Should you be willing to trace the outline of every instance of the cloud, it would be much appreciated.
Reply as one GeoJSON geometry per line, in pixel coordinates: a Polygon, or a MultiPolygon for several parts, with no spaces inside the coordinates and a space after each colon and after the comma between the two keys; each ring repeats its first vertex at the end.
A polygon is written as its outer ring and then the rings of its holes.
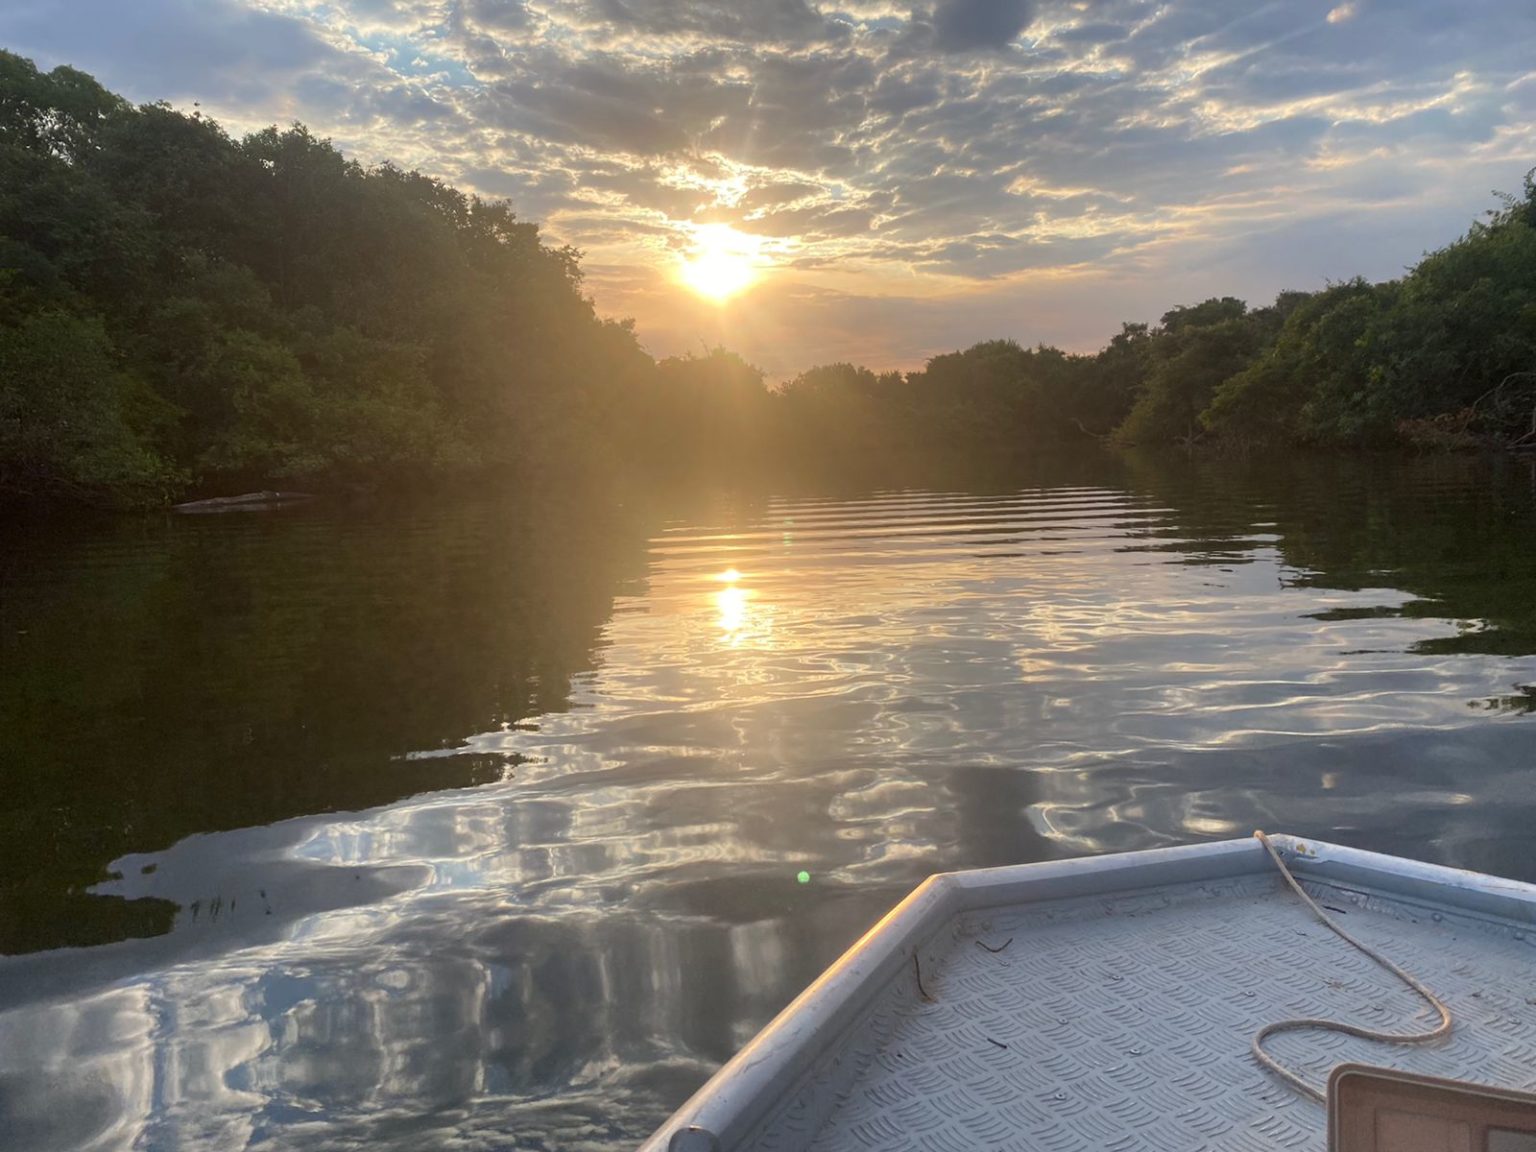
{"type": "Polygon", "coordinates": [[[463,12],[476,26],[489,32],[500,32],[519,31],[529,26],[530,16],[523,0],[467,0],[463,12]]]}
{"type": "Polygon", "coordinates": [[[1031,22],[1033,5],[1029,0],[939,0],[932,17],[935,44],[941,51],[958,52],[1004,48],[1013,42],[1031,22]]]}
{"type": "Polygon", "coordinates": [[[820,185],[803,182],[789,182],[779,181],[764,184],[751,188],[744,194],[738,206],[745,210],[771,208],[820,195],[823,190],[820,185]]]}
{"type": "Polygon", "coordinates": [[[745,215],[728,211],[719,213],[717,218],[730,223],[739,231],[751,234],[815,241],[831,238],[858,236],[867,232],[872,228],[873,214],[865,207],[840,207],[832,202],[745,215]]]}
{"type": "Polygon", "coordinates": [[[1096,45],[1110,43],[1125,39],[1129,30],[1126,26],[1107,22],[1085,22],[1054,30],[1053,36],[1057,41],[1070,45],[1096,45]]]}
{"type": "Polygon", "coordinates": [[[1347,273],[1390,276],[1488,207],[1486,189],[1516,187],[1536,154],[1535,7],[1526,0],[1476,0],[1475,11],[1434,0],[1304,0],[1237,7],[1219,0],[785,0],[30,0],[0,7],[0,41],[47,64],[74,63],[136,99],[195,100],[236,131],[299,118],[370,164],[387,158],[512,201],[519,215],[588,253],[589,284],[603,312],[635,315],[654,350],[674,352],[752,306],[759,321],[727,333],[755,355],[794,371],[819,358],[908,366],[929,352],[991,334],[1092,346],[1127,319],[1153,319],[1173,303],[1215,292],[1255,297],[1347,273]],[[754,236],[772,266],[759,288],[725,312],[690,299],[671,275],[694,227],[713,220],[754,236]]]}
{"type": "Polygon", "coordinates": [[[594,149],[645,156],[684,152],[715,124],[745,111],[751,94],[745,85],[717,79],[714,59],[685,59],[661,66],[608,52],[571,59],[555,51],[542,49],[528,53],[527,64],[488,88],[483,109],[492,124],[555,144],[576,144],[594,149]]]}
{"type": "Polygon", "coordinates": [[[727,41],[752,44],[797,45],[845,39],[851,29],[845,24],[828,18],[804,0],[580,0],[575,6],[575,21],[584,26],[603,29],[617,35],[673,36],[693,35],[715,41],[727,41]]]}

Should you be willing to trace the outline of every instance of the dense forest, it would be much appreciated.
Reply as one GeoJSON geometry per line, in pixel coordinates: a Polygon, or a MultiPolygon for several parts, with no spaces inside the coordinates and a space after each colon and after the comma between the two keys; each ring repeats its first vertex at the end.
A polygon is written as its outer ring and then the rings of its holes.
{"type": "Polygon", "coordinates": [[[816,368],[778,386],[730,351],[653,361],[629,324],[600,318],[583,292],[577,252],[550,246],[504,202],[479,200],[415,171],[359,165],[299,125],[233,138],[214,121],[158,104],[135,106],[68,66],[43,74],[27,59],[0,51],[0,498],[149,506],[186,494],[265,485],[372,488],[446,477],[531,476],[549,469],[815,466],[889,453],[1012,453],[1089,437],[1121,445],[1317,446],[1326,448],[1443,450],[1536,444],[1536,181],[1397,281],[1336,283],[1318,292],[1287,292],[1263,308],[1227,296],[1169,310],[1156,325],[1129,324],[1092,356],[998,340],[932,358],[921,371],[880,373],[844,363],[816,368]]]}

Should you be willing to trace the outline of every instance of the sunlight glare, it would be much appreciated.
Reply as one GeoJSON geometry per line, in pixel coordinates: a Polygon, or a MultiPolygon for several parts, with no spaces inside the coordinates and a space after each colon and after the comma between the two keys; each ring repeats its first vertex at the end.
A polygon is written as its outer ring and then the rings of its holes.
{"type": "Polygon", "coordinates": [[[730,584],[715,594],[720,629],[730,637],[734,637],[741,632],[747,620],[749,595],[746,590],[730,584]]]}
{"type": "Polygon", "coordinates": [[[744,637],[752,615],[750,604],[754,594],[740,585],[745,577],[736,567],[732,566],[711,576],[710,580],[722,586],[712,596],[717,614],[717,624],[728,644],[735,648],[744,637]]]}
{"type": "Polygon", "coordinates": [[[705,225],[694,233],[692,253],[683,261],[680,271],[680,279],[690,290],[721,304],[751,286],[757,278],[759,241],[723,225],[705,225]]]}

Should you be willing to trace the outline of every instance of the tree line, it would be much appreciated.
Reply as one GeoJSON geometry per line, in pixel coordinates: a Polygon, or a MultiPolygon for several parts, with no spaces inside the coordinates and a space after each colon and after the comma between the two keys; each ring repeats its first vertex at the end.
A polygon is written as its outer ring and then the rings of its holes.
{"type": "Polygon", "coordinates": [[[43,73],[29,60],[0,50],[0,496],[10,502],[164,503],[182,493],[259,486],[368,487],[493,474],[528,477],[553,469],[777,468],[907,454],[1013,453],[1089,437],[1120,444],[1451,448],[1536,443],[1536,184],[1533,179],[1460,239],[1387,284],[1355,280],[1312,293],[1287,292],[1261,309],[1227,296],[1169,310],[1156,325],[1129,324],[1091,356],[997,340],[931,358],[921,371],[879,373],[851,364],[822,365],[779,385],[726,349],[654,361],[629,323],[602,319],[584,293],[577,251],[550,245],[504,201],[484,201],[415,171],[359,165],[299,124],[234,138],[213,120],[160,103],[135,106],[69,66],[43,73]]]}
{"type": "Polygon", "coordinates": [[[1119,446],[1217,444],[1242,448],[1310,447],[1357,450],[1450,450],[1536,446],[1536,176],[1528,172],[1522,196],[1503,195],[1501,205],[1450,245],[1427,255],[1402,278],[1374,284],[1358,278],[1313,292],[1284,291],[1268,306],[1256,308],[1229,296],[1167,311],[1155,326],[1128,323],[1095,355],[1070,354],[1049,346],[1024,348],[1011,341],[992,341],[930,359],[922,372],[877,374],[845,363],[810,370],[781,388],[780,402],[792,426],[827,447],[838,441],[1003,446],[1090,436],[1119,446]]]}

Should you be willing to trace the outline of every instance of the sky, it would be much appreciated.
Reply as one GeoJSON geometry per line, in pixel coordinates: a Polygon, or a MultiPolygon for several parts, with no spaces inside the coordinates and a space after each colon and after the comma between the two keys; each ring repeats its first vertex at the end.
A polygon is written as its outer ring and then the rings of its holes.
{"type": "Polygon", "coordinates": [[[488,197],[505,197],[552,242],[580,248],[589,291],[603,315],[632,318],[652,354],[669,355],[725,344],[781,379],[815,364],[848,359],[877,369],[918,367],[929,356],[995,337],[1091,351],[1130,321],[1153,321],[1171,306],[1229,293],[1256,302],[1354,275],[1388,279],[1461,233],[1536,163],[1536,4],[1529,0],[934,0],[328,0],[4,0],[0,44],[49,66],[69,62],[133,99],[199,107],[235,133],[299,119],[366,164],[391,160],[488,197]]]}

